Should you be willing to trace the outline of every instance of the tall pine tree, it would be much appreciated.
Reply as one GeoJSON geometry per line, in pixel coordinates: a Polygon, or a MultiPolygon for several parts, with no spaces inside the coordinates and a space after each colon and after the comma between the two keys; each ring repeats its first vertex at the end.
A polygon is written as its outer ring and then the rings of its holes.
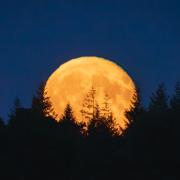
{"type": "Polygon", "coordinates": [[[171,108],[176,111],[179,111],[180,109],[180,82],[177,82],[175,86],[175,90],[174,94],[171,99],[170,102],[171,108]]]}
{"type": "Polygon", "coordinates": [[[150,99],[149,107],[149,111],[154,112],[160,112],[167,111],[168,109],[168,97],[166,93],[165,85],[163,83],[159,85],[155,93],[153,93],[150,99]]]}
{"type": "Polygon", "coordinates": [[[46,85],[46,83],[42,82],[39,87],[39,88],[36,93],[36,95],[34,95],[32,102],[32,107],[31,105],[33,112],[34,112],[41,116],[42,117],[51,117],[55,118],[56,116],[52,107],[52,102],[51,104],[50,99],[51,98],[47,97],[47,90],[45,89],[46,85]]]}
{"type": "Polygon", "coordinates": [[[101,116],[106,117],[104,118],[109,118],[107,117],[111,116],[111,112],[112,112],[110,104],[110,99],[107,93],[106,95],[105,93],[103,105],[101,109],[101,116]]]}
{"type": "Polygon", "coordinates": [[[112,137],[116,132],[114,120],[112,113],[110,110],[110,106],[108,109],[104,109],[102,113],[100,108],[98,104],[96,104],[93,118],[91,119],[90,120],[88,126],[88,132],[87,134],[92,137],[104,138],[108,137],[112,137]]]}
{"type": "Polygon", "coordinates": [[[81,131],[81,125],[80,125],[77,123],[75,118],[73,112],[72,108],[70,104],[66,104],[68,105],[65,108],[64,113],[61,118],[59,122],[59,126],[62,133],[65,135],[71,136],[72,134],[72,136],[75,135],[79,135],[81,131]]]}
{"type": "Polygon", "coordinates": [[[4,127],[5,125],[4,126],[4,122],[0,117],[0,129],[4,127]]]}
{"type": "Polygon", "coordinates": [[[96,105],[97,104],[95,99],[96,91],[93,86],[92,86],[90,90],[87,94],[83,101],[83,103],[81,112],[83,119],[83,121],[87,124],[91,118],[92,120],[95,115],[95,111],[96,105]]]}
{"type": "Polygon", "coordinates": [[[13,108],[12,110],[11,108],[9,115],[8,113],[9,119],[9,123],[8,124],[10,125],[16,123],[18,122],[15,122],[17,118],[18,109],[19,111],[21,107],[22,109],[21,103],[21,99],[20,101],[19,97],[16,97],[14,101],[13,108]]]}
{"type": "Polygon", "coordinates": [[[135,88],[135,92],[131,101],[131,105],[130,109],[125,112],[125,115],[127,119],[126,124],[126,128],[130,126],[133,122],[134,124],[134,120],[135,122],[137,118],[140,113],[144,111],[144,109],[142,105],[140,100],[140,96],[139,89],[137,88],[135,88]]]}

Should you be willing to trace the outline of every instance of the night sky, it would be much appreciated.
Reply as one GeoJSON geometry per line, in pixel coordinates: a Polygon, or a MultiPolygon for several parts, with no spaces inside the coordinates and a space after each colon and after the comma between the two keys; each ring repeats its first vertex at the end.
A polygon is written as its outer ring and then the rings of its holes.
{"type": "Polygon", "coordinates": [[[172,91],[174,83],[180,79],[180,0],[168,0],[128,0],[124,1],[118,0],[60,0],[56,1],[36,0],[27,1],[21,0],[7,0],[0,3],[0,84],[0,116],[7,120],[7,114],[14,101],[15,96],[19,96],[24,106],[29,106],[33,94],[42,80],[46,80],[53,71],[61,64],[69,59],[81,56],[100,56],[117,62],[138,82],[145,103],[153,90],[154,91],[159,83],[165,82],[169,93],[172,91]]]}

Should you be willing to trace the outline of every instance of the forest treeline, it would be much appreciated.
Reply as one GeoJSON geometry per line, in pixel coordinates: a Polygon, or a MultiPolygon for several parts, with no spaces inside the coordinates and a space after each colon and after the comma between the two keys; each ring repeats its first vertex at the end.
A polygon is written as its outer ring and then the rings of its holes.
{"type": "Polygon", "coordinates": [[[44,97],[45,85],[42,84],[33,98],[31,108],[23,108],[20,101],[17,97],[14,103],[14,108],[10,111],[8,124],[6,125],[0,119],[0,179],[7,179],[30,180],[34,179],[53,180],[79,180],[84,179],[88,180],[123,179],[145,180],[160,179],[167,179],[174,180],[180,178],[180,85],[179,81],[175,86],[174,94],[168,98],[164,84],[160,84],[157,89],[152,95],[150,99],[149,105],[146,109],[142,104],[139,97],[139,90],[134,96],[131,109],[126,112],[127,121],[125,130],[120,126],[121,133],[117,132],[114,119],[107,98],[102,109],[94,102],[94,89],[90,90],[89,94],[85,99],[82,109],[82,113],[89,123],[80,123],[75,119],[71,105],[68,103],[59,122],[52,117],[56,117],[48,97],[44,97]]]}

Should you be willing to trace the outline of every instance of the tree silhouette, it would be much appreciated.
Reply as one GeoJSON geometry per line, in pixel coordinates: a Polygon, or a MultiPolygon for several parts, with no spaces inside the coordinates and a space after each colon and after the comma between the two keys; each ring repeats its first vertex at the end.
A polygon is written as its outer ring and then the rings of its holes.
{"type": "Polygon", "coordinates": [[[110,104],[110,101],[109,103],[110,99],[107,93],[106,95],[105,93],[103,105],[101,109],[100,108],[101,113],[101,117],[102,116],[106,118],[109,118],[107,117],[111,116],[112,112],[110,104]]]}
{"type": "Polygon", "coordinates": [[[10,120],[7,126],[0,119],[0,167],[1,171],[0,175],[0,179],[53,179],[65,179],[69,180],[74,179],[84,179],[85,176],[88,179],[145,179],[179,179],[180,175],[179,171],[180,155],[180,133],[179,128],[180,124],[179,117],[180,86],[178,82],[175,87],[175,90],[170,102],[170,109],[168,105],[168,99],[165,91],[164,86],[160,85],[151,98],[149,109],[145,109],[141,104],[139,91],[133,95],[131,108],[125,114],[127,118],[127,129],[117,137],[114,128],[114,120],[109,101],[109,97],[105,95],[103,104],[98,105],[95,99],[95,91],[93,87],[85,98],[83,110],[84,115],[88,121],[86,135],[82,134],[82,126],[78,124],[79,119],[75,119],[71,105],[67,104],[59,122],[55,121],[48,117],[46,113],[51,111],[51,107],[46,104],[43,96],[44,90],[42,87],[33,99],[32,108],[22,108],[19,98],[15,99],[13,108],[10,114],[10,120]]]}
{"type": "Polygon", "coordinates": [[[154,134],[159,135],[160,135],[159,133],[161,130],[161,136],[164,135],[164,137],[169,135],[166,133],[169,131],[170,121],[170,114],[168,100],[168,96],[167,96],[164,84],[160,84],[155,92],[156,93],[153,93],[150,100],[149,107],[148,115],[147,120],[148,118],[151,123],[150,127],[151,125],[153,128],[154,134]]]}
{"type": "Polygon", "coordinates": [[[14,103],[14,109],[18,109],[22,107],[20,98],[18,97],[16,97],[14,103]]]}
{"type": "MultiPolygon", "coordinates": [[[[125,135],[132,136],[143,136],[144,130],[147,125],[143,124],[144,120],[144,116],[146,115],[146,112],[141,102],[140,97],[140,90],[137,88],[136,87],[131,103],[132,101],[130,109],[125,112],[126,120],[126,128],[121,130],[123,131],[122,132],[123,136],[127,136],[125,135]],[[143,128],[144,126],[144,129],[143,128]]],[[[133,139],[136,137],[131,138],[129,139],[133,139]]]]}
{"type": "Polygon", "coordinates": [[[108,95],[106,94],[105,93],[104,101],[101,108],[95,98],[96,92],[96,91],[93,86],[84,99],[83,104],[83,106],[81,112],[83,117],[84,117],[88,131],[87,132],[88,135],[90,136],[99,134],[99,135],[104,133],[113,135],[115,132],[115,128],[114,120],[110,105],[109,101],[110,99],[108,95]]]}
{"type": "Polygon", "coordinates": [[[130,109],[125,112],[125,115],[127,119],[126,124],[126,128],[128,128],[136,119],[137,121],[137,117],[142,111],[143,113],[144,109],[142,105],[140,100],[140,96],[139,89],[138,90],[136,87],[135,92],[131,101],[131,105],[130,109]]]}
{"type": "Polygon", "coordinates": [[[175,137],[172,139],[177,139],[177,137],[180,138],[179,128],[180,124],[179,118],[180,116],[180,82],[178,82],[175,84],[174,93],[170,100],[170,106],[171,114],[170,115],[172,119],[170,122],[171,129],[171,133],[174,134],[175,137]]]}
{"type": "Polygon", "coordinates": [[[21,103],[21,101],[19,97],[16,97],[14,101],[13,108],[12,110],[11,108],[9,115],[8,113],[9,119],[9,125],[15,124],[16,122],[15,123],[16,120],[18,111],[22,108],[21,103]]]}
{"type": "Polygon", "coordinates": [[[65,108],[64,113],[61,119],[60,120],[61,124],[63,124],[65,122],[75,123],[75,117],[74,117],[72,108],[70,104],[67,104],[65,108]]]}
{"type": "Polygon", "coordinates": [[[167,96],[164,84],[163,83],[159,85],[158,88],[155,93],[153,93],[150,99],[149,107],[149,111],[158,111],[160,112],[168,110],[168,96],[167,96]]]}
{"type": "Polygon", "coordinates": [[[46,83],[42,82],[39,87],[37,91],[35,96],[33,98],[32,102],[32,106],[31,106],[33,111],[43,117],[45,116],[46,117],[52,117],[52,115],[55,119],[56,115],[52,107],[52,105],[49,97],[47,97],[47,92],[45,88],[46,87],[46,83]]]}
{"type": "Polygon", "coordinates": [[[180,82],[177,82],[175,86],[175,91],[173,96],[170,101],[171,108],[174,110],[179,111],[180,109],[180,82]]]}
{"type": "Polygon", "coordinates": [[[73,114],[73,112],[72,108],[70,104],[66,104],[68,105],[65,108],[64,113],[61,118],[59,122],[59,126],[61,131],[67,135],[67,134],[72,135],[70,134],[76,135],[74,134],[79,135],[81,132],[82,125],[77,123],[77,122],[73,114]]]}
{"type": "Polygon", "coordinates": [[[91,118],[88,124],[88,135],[94,137],[98,137],[100,138],[109,136],[109,137],[114,135],[115,134],[115,130],[114,126],[115,126],[113,117],[112,113],[108,107],[107,111],[106,109],[103,110],[103,114],[98,104],[96,104],[94,111],[94,115],[92,119],[91,118]]]}
{"type": "Polygon", "coordinates": [[[16,97],[14,101],[13,107],[14,108],[10,110],[10,112],[9,116],[13,116],[16,112],[16,110],[22,108],[21,101],[19,97],[16,97]]]}
{"type": "Polygon", "coordinates": [[[95,114],[95,109],[96,101],[95,99],[96,91],[93,86],[92,86],[90,90],[87,94],[83,101],[82,109],[81,112],[82,116],[84,119],[86,123],[87,124],[89,120],[93,118],[95,114]]]}
{"type": "Polygon", "coordinates": [[[94,115],[93,116],[89,121],[88,126],[87,130],[88,128],[88,135],[90,135],[94,133],[96,132],[94,132],[98,125],[101,120],[100,115],[100,111],[99,106],[97,103],[94,110],[94,115]]]}
{"type": "Polygon", "coordinates": [[[5,125],[2,119],[0,117],[0,130],[2,127],[3,129],[5,125]]]}
{"type": "Polygon", "coordinates": [[[171,141],[173,144],[175,150],[174,155],[176,155],[175,157],[180,163],[180,140],[180,133],[179,129],[180,125],[180,94],[180,82],[178,82],[175,84],[174,93],[172,97],[171,96],[170,102],[171,112],[169,116],[171,117],[170,126],[169,134],[171,135],[171,141]]]}

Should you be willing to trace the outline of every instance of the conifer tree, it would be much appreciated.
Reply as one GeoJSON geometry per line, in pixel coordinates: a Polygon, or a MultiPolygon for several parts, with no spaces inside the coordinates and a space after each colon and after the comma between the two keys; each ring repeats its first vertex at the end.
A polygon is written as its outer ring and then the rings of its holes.
{"type": "Polygon", "coordinates": [[[149,105],[149,111],[147,112],[148,116],[146,116],[146,120],[149,124],[149,130],[151,127],[151,131],[153,131],[153,135],[157,137],[158,136],[162,138],[158,140],[160,141],[164,141],[165,143],[165,138],[167,138],[169,136],[171,123],[170,120],[171,115],[169,109],[168,99],[168,95],[166,94],[166,90],[164,84],[160,84],[155,92],[155,93],[152,94],[149,105]],[[162,133],[159,133],[160,132],[162,133]]]}
{"type": "Polygon", "coordinates": [[[114,135],[115,133],[115,128],[114,128],[115,126],[113,117],[112,112],[108,112],[110,113],[106,116],[102,116],[101,110],[98,104],[96,104],[95,108],[95,112],[94,116],[90,121],[88,125],[88,135],[91,136],[95,136],[104,137],[102,136],[106,137],[109,136],[109,137],[114,135]]]}
{"type": "Polygon", "coordinates": [[[177,82],[175,86],[175,90],[174,94],[171,99],[170,102],[171,107],[172,109],[177,111],[180,110],[180,82],[177,82]]]}
{"type": "Polygon", "coordinates": [[[86,124],[90,121],[89,120],[94,118],[95,112],[96,101],[95,99],[96,91],[93,86],[92,86],[90,90],[84,99],[81,112],[82,116],[83,117],[86,124]]]}
{"type": "MultiPolygon", "coordinates": [[[[170,113],[171,121],[169,123],[171,128],[170,131],[173,136],[173,139],[175,143],[179,143],[180,135],[179,131],[180,123],[179,119],[180,115],[180,82],[177,82],[175,86],[174,93],[170,100],[171,115],[170,113]]],[[[180,148],[180,145],[179,146],[180,148]]]]}
{"type": "Polygon", "coordinates": [[[144,111],[143,107],[140,102],[140,100],[139,89],[135,88],[135,92],[131,101],[131,105],[130,109],[125,112],[125,115],[127,119],[126,124],[126,128],[130,126],[137,117],[140,112],[144,111]]]}
{"type": "Polygon", "coordinates": [[[56,117],[56,114],[55,114],[51,104],[50,99],[51,98],[47,97],[47,90],[45,89],[46,83],[45,84],[44,82],[40,84],[39,88],[36,93],[36,94],[33,98],[32,102],[32,106],[31,106],[33,111],[43,117],[56,117]]]}
{"type": "Polygon", "coordinates": [[[12,110],[11,108],[9,115],[8,113],[9,119],[9,123],[12,123],[16,118],[17,114],[17,110],[21,108],[22,108],[21,101],[19,97],[16,97],[14,101],[13,108],[12,110]]]}
{"type": "Polygon", "coordinates": [[[67,104],[65,108],[64,113],[61,119],[59,120],[62,122],[68,121],[74,123],[75,123],[75,118],[74,117],[72,108],[70,104],[67,104]]]}
{"type": "Polygon", "coordinates": [[[0,129],[4,127],[5,126],[3,121],[0,117],[0,129]]]}
{"type": "Polygon", "coordinates": [[[73,112],[72,108],[70,104],[66,104],[68,105],[66,106],[63,114],[59,122],[59,126],[62,132],[66,134],[66,135],[69,134],[67,135],[75,134],[77,135],[81,133],[81,123],[80,125],[77,123],[75,118],[73,112]]]}
{"type": "Polygon", "coordinates": [[[109,103],[110,99],[108,95],[109,94],[105,94],[103,105],[101,109],[101,115],[106,118],[109,118],[107,117],[111,116],[111,112],[113,111],[111,111],[110,102],[109,103]]]}
{"type": "Polygon", "coordinates": [[[163,83],[159,85],[158,88],[155,93],[153,93],[150,99],[149,107],[149,111],[160,112],[162,112],[168,110],[168,96],[167,96],[164,84],[163,83]]]}
{"type": "Polygon", "coordinates": [[[21,99],[20,101],[19,97],[16,97],[14,103],[14,109],[20,109],[22,107],[21,103],[21,99]]]}

